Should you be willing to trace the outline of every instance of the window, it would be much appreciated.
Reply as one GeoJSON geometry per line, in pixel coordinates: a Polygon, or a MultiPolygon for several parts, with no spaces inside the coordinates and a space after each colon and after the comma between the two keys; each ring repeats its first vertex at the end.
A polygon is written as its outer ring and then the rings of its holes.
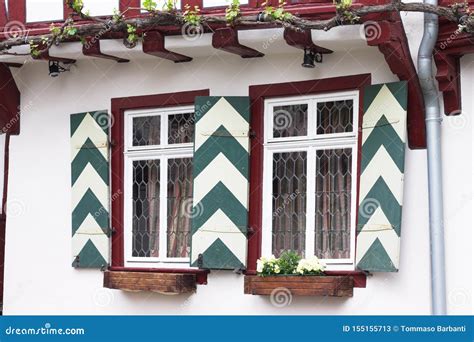
{"type": "Polygon", "coordinates": [[[117,0],[103,0],[99,1],[93,0],[83,0],[84,6],[83,11],[89,11],[90,15],[95,16],[102,16],[111,15],[114,13],[114,9],[119,9],[119,1],[117,0]]]}
{"type": "MultiPolygon", "coordinates": [[[[48,21],[63,20],[64,14],[64,6],[62,0],[26,0],[26,20],[28,23],[35,22],[48,21]]],[[[7,4],[8,0],[4,3],[7,4]]]]}
{"type": "Polygon", "coordinates": [[[160,267],[189,266],[189,247],[191,224],[192,194],[192,167],[194,123],[194,106],[179,106],[145,110],[125,111],[124,188],[124,199],[125,261],[127,266],[155,265],[159,263],[160,267]]]}
{"type": "MultiPolygon", "coordinates": [[[[203,0],[203,7],[213,7],[228,6],[231,2],[231,0],[203,0]]],[[[239,2],[242,5],[246,5],[248,4],[248,0],[243,0],[239,2]]]]}
{"type": "Polygon", "coordinates": [[[358,139],[358,90],[320,95],[274,98],[265,100],[264,106],[263,183],[262,256],[273,254],[278,257],[284,250],[292,250],[304,257],[315,255],[324,260],[330,269],[353,270],[355,237],[357,153],[358,139]]]}

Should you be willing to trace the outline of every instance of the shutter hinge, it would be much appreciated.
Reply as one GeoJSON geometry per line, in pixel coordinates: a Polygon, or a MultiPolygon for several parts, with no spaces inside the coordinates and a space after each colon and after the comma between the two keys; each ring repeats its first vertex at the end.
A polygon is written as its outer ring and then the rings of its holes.
{"type": "Polygon", "coordinates": [[[257,137],[257,135],[255,131],[254,130],[250,130],[249,133],[249,138],[253,139],[257,137]]]}
{"type": "Polygon", "coordinates": [[[201,254],[198,255],[197,264],[198,268],[201,269],[203,268],[203,255],[201,254]]]}
{"type": "Polygon", "coordinates": [[[251,236],[251,235],[255,234],[255,229],[252,227],[248,227],[247,230],[247,236],[251,236]]]}
{"type": "Polygon", "coordinates": [[[245,266],[242,265],[238,268],[234,269],[234,273],[241,275],[242,274],[247,270],[245,266]]]}
{"type": "Polygon", "coordinates": [[[78,268],[80,265],[80,259],[79,255],[77,255],[74,260],[73,263],[73,265],[71,265],[75,268],[78,268]]]}

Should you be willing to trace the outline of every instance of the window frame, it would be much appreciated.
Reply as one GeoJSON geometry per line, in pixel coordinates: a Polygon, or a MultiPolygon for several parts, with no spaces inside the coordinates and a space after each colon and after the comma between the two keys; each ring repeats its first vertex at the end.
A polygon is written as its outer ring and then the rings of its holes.
{"type": "MultiPolygon", "coordinates": [[[[249,91],[251,102],[251,129],[253,137],[251,144],[250,162],[252,166],[250,170],[249,224],[247,268],[246,274],[256,274],[256,261],[262,256],[263,220],[263,182],[265,159],[264,161],[265,128],[265,100],[278,98],[319,95],[340,92],[358,91],[358,108],[354,107],[354,119],[357,115],[357,126],[353,125],[354,129],[360,133],[362,129],[362,123],[364,88],[371,84],[371,74],[359,74],[347,76],[294,82],[288,82],[271,84],[251,85],[249,91]]],[[[356,172],[353,176],[353,181],[356,185],[355,200],[355,228],[359,221],[357,215],[359,199],[362,135],[358,134],[356,147],[357,155],[356,172]]],[[[349,268],[342,267],[334,271],[354,271],[355,263],[349,268]]],[[[356,244],[357,237],[354,233],[354,245],[356,244]]],[[[354,256],[356,252],[355,245],[353,250],[354,256]]]]}
{"type": "Polygon", "coordinates": [[[305,253],[307,257],[314,255],[315,227],[315,215],[311,215],[316,206],[316,201],[312,193],[316,171],[316,152],[322,150],[345,149],[349,147],[352,151],[351,184],[350,251],[350,257],[343,259],[321,259],[328,265],[327,270],[354,270],[355,258],[355,248],[357,196],[357,184],[358,146],[359,130],[355,128],[359,126],[359,90],[287,97],[277,97],[264,100],[264,141],[263,145],[264,151],[263,173],[262,234],[262,256],[272,255],[272,217],[270,216],[273,211],[271,198],[272,194],[273,166],[273,154],[283,152],[307,152],[307,168],[306,222],[305,237],[305,253]],[[324,102],[342,101],[343,100],[353,100],[352,132],[321,134],[317,134],[317,104],[324,102]],[[274,107],[279,106],[291,105],[294,104],[308,104],[307,131],[306,136],[282,137],[277,138],[273,137],[274,125],[274,107]]]}
{"type": "MultiPolygon", "coordinates": [[[[171,107],[175,107],[194,106],[196,96],[210,96],[210,89],[205,89],[150,95],[117,98],[113,98],[111,102],[112,121],[111,134],[110,172],[111,186],[111,223],[112,233],[111,260],[111,269],[133,269],[148,270],[156,272],[173,272],[190,271],[194,272],[198,275],[205,274],[203,270],[194,269],[189,266],[189,262],[185,263],[170,263],[166,265],[162,263],[134,263],[130,266],[126,262],[124,219],[125,203],[125,174],[125,153],[127,145],[125,126],[125,111],[133,111],[137,113],[145,111],[149,112],[160,108],[163,110],[172,110],[171,107]]],[[[176,146],[189,144],[172,144],[170,148],[163,149],[163,151],[172,152],[176,146]]],[[[148,153],[146,149],[139,153],[148,153]]]]}
{"type": "Polygon", "coordinates": [[[147,267],[151,265],[165,268],[172,267],[189,267],[190,258],[174,258],[160,255],[164,252],[167,256],[168,238],[167,234],[168,226],[167,188],[169,179],[168,170],[168,160],[179,158],[193,158],[193,143],[170,144],[168,140],[168,132],[169,117],[173,115],[180,114],[194,113],[194,106],[186,106],[160,107],[147,110],[128,110],[124,112],[125,118],[125,139],[126,145],[124,153],[124,194],[125,198],[123,218],[124,222],[124,238],[125,266],[130,267],[147,267]],[[159,257],[133,257],[132,208],[133,180],[133,161],[160,160],[160,170],[159,231],[159,257]],[[149,117],[152,116],[160,116],[160,145],[133,146],[133,122],[134,118],[149,117]]]}

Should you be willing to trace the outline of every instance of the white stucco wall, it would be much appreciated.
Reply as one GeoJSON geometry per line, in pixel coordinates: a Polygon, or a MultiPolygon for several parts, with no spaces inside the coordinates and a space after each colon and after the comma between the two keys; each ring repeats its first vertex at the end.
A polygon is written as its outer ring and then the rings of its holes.
{"type": "MultiPolygon", "coordinates": [[[[268,54],[264,58],[246,60],[226,53],[218,53],[205,44],[187,49],[179,38],[168,40],[179,52],[197,56],[192,63],[176,64],[143,55],[138,51],[125,52],[133,59],[130,64],[81,58],[70,73],[53,80],[47,76],[47,66],[44,62],[28,63],[14,74],[22,95],[21,135],[11,138],[9,201],[17,204],[19,210],[9,216],[7,221],[4,312],[9,315],[22,314],[430,314],[430,276],[426,152],[407,150],[400,272],[393,274],[376,274],[368,279],[367,288],[356,290],[352,299],[295,297],[289,306],[282,308],[273,307],[268,298],[243,294],[243,276],[223,271],[213,271],[206,286],[199,286],[196,294],[173,296],[145,293],[129,293],[102,288],[102,273],[95,270],[77,270],[70,267],[71,237],[69,114],[110,107],[110,98],[209,88],[212,95],[248,95],[248,85],[305,80],[372,72],[372,83],[396,81],[378,50],[350,40],[345,28],[334,33],[338,41],[327,40],[327,44],[339,50],[314,69],[301,68],[302,53],[283,44],[280,31],[273,35],[249,37],[249,43],[268,54]]],[[[474,75],[474,57],[463,57],[462,69],[464,102],[464,115],[458,118],[445,118],[443,125],[443,139],[446,216],[446,241],[449,314],[471,314],[472,278],[472,217],[472,143],[473,89],[469,81],[474,75]]],[[[77,45],[64,48],[61,53],[80,56],[79,49],[77,45]]],[[[411,24],[411,42],[419,40],[420,28],[411,24]]],[[[117,50],[118,42],[107,42],[109,50],[117,50]]],[[[358,27],[350,30],[353,37],[358,36],[358,27]]]]}

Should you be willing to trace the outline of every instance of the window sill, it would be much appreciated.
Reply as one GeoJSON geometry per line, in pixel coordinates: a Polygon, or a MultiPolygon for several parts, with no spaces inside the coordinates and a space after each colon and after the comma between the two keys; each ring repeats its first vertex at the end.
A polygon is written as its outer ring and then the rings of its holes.
{"type": "Polygon", "coordinates": [[[207,274],[210,272],[206,270],[190,269],[156,269],[112,267],[104,273],[104,287],[107,288],[127,291],[138,292],[146,291],[167,294],[173,294],[192,293],[196,291],[196,284],[207,284],[207,274]]]}
{"type": "Polygon", "coordinates": [[[353,297],[354,275],[330,275],[326,274],[325,276],[267,276],[263,277],[255,275],[246,275],[244,282],[244,293],[254,295],[273,295],[277,289],[282,288],[287,289],[292,295],[299,296],[322,296],[345,297],[353,297]]]}

